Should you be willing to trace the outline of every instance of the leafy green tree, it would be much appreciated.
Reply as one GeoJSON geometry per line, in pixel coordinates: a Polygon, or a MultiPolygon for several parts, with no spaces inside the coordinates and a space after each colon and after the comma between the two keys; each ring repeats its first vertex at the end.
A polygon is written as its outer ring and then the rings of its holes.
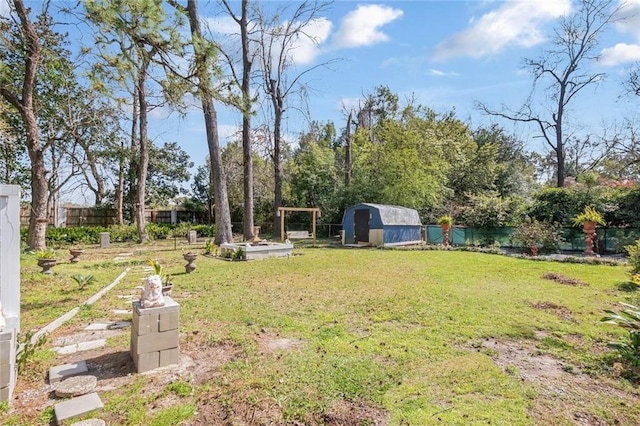
{"type": "Polygon", "coordinates": [[[207,212],[208,223],[212,224],[214,219],[213,218],[214,213],[213,209],[214,201],[213,185],[211,183],[211,179],[209,159],[207,158],[206,163],[198,167],[193,179],[191,186],[192,192],[192,201],[196,204],[201,204],[207,212]]]}
{"type": "Polygon", "coordinates": [[[160,147],[150,145],[149,166],[147,180],[147,203],[165,205],[169,200],[173,199],[180,194],[185,194],[186,190],[180,185],[187,183],[191,177],[189,170],[193,165],[188,154],[175,142],[169,142],[160,147]]]}
{"type": "Polygon", "coordinates": [[[476,194],[469,197],[469,203],[462,210],[461,214],[462,220],[466,225],[481,228],[494,228],[504,226],[507,222],[510,216],[507,202],[503,199],[497,191],[487,191],[486,193],[476,194]]]}
{"type": "Polygon", "coordinates": [[[193,0],[187,0],[187,11],[191,37],[191,45],[194,53],[192,65],[197,82],[197,96],[201,102],[205,123],[211,168],[212,181],[214,189],[216,233],[214,243],[219,244],[233,241],[231,220],[225,175],[222,160],[222,156],[218,133],[217,112],[215,106],[214,99],[217,95],[217,91],[213,88],[211,70],[216,59],[216,52],[215,45],[202,37],[197,9],[197,2],[193,0]]]}
{"type": "Polygon", "coordinates": [[[16,119],[20,120],[17,114],[13,113],[13,107],[5,103],[4,99],[0,99],[0,183],[20,185],[23,193],[28,192],[30,185],[29,178],[30,174],[29,159],[26,151],[26,147],[20,140],[17,130],[20,126],[17,123],[13,124],[10,123],[16,119]]]}
{"type": "Polygon", "coordinates": [[[27,245],[33,249],[44,249],[46,245],[45,237],[48,219],[48,207],[49,195],[43,144],[38,125],[38,85],[42,82],[46,82],[46,76],[55,68],[57,57],[54,49],[50,49],[50,43],[55,45],[57,37],[51,29],[52,23],[48,10],[48,2],[43,2],[40,14],[34,20],[30,15],[30,10],[26,8],[22,0],[12,0],[11,17],[0,17],[0,96],[18,112],[24,129],[24,139],[30,161],[31,203],[27,245]]]}
{"type": "MultiPolygon", "coordinates": [[[[171,68],[175,57],[182,57],[183,47],[178,29],[181,23],[178,15],[174,19],[170,19],[161,1],[153,0],[84,0],[85,18],[96,27],[95,43],[101,50],[100,56],[102,60],[94,65],[94,75],[105,78],[109,75],[111,80],[118,82],[125,88],[129,88],[133,94],[133,114],[132,149],[137,149],[137,161],[135,165],[136,197],[134,203],[134,214],[139,240],[145,242],[148,238],[145,228],[145,214],[146,188],[149,160],[150,143],[148,135],[148,113],[152,107],[149,97],[149,86],[154,76],[155,64],[161,64],[165,68],[171,68]]],[[[173,84],[174,80],[167,78],[165,73],[165,78],[158,81],[166,98],[175,103],[179,100],[181,92],[174,89],[173,84]]],[[[95,80],[98,89],[102,88],[100,78],[95,80]]]]}
{"type": "Polygon", "coordinates": [[[479,149],[495,150],[493,160],[495,162],[492,186],[504,197],[515,195],[526,195],[537,186],[535,179],[535,168],[529,158],[528,154],[524,149],[524,142],[512,135],[508,135],[503,128],[495,124],[488,127],[481,127],[473,131],[473,138],[479,149]]]}
{"type": "Polygon", "coordinates": [[[323,211],[327,211],[339,183],[338,172],[335,166],[335,153],[331,147],[334,131],[332,127],[321,128],[318,122],[313,122],[309,131],[301,137],[298,149],[293,154],[290,180],[291,196],[295,205],[301,207],[318,207],[323,211]]]}
{"type": "Polygon", "coordinates": [[[313,43],[317,42],[307,31],[307,27],[314,22],[327,7],[328,2],[305,0],[292,7],[290,3],[275,12],[268,18],[261,12],[257,20],[258,32],[259,55],[261,64],[261,74],[262,86],[268,98],[273,128],[273,145],[272,158],[274,170],[274,203],[273,207],[274,225],[274,235],[280,235],[280,221],[276,219],[279,209],[283,205],[285,176],[283,165],[284,142],[282,124],[291,96],[296,93],[304,96],[305,86],[303,77],[311,71],[327,64],[316,65],[303,69],[294,63],[293,54],[299,46],[300,39],[305,39],[313,43]]]}

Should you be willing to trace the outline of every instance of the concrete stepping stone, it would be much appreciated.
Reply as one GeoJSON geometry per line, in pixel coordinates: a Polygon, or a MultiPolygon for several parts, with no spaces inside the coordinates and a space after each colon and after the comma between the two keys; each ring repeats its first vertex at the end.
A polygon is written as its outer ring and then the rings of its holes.
{"type": "Polygon", "coordinates": [[[80,351],[84,351],[96,349],[106,346],[106,339],[100,339],[96,340],[82,342],[66,346],[52,348],[59,354],[62,355],[72,354],[80,351]]]}
{"type": "Polygon", "coordinates": [[[120,334],[120,331],[114,330],[104,329],[106,330],[99,330],[85,331],[69,335],[63,336],[56,338],[53,342],[53,346],[61,347],[99,339],[104,339],[115,336],[120,334]]]}
{"type": "Polygon", "coordinates": [[[115,330],[125,328],[131,326],[131,321],[122,321],[121,322],[101,323],[94,323],[87,326],[84,330],[87,331],[96,331],[111,330],[115,330]]]}
{"type": "Polygon", "coordinates": [[[106,422],[104,420],[100,419],[86,419],[88,420],[84,420],[77,422],[72,423],[70,426],[106,426],[106,422]]]}
{"type": "Polygon", "coordinates": [[[49,380],[50,384],[56,383],[61,381],[67,378],[80,375],[87,374],[88,370],[86,362],[83,360],[76,363],[66,364],[50,368],[49,373],[49,380]]]}
{"type": "Polygon", "coordinates": [[[54,410],[57,423],[61,424],[65,421],[72,418],[82,416],[95,410],[102,409],[104,405],[97,393],[95,392],[64,401],[54,405],[54,410]]]}
{"type": "Polygon", "coordinates": [[[139,297],[139,293],[137,294],[119,295],[115,296],[120,299],[130,300],[139,297]]]}
{"type": "Polygon", "coordinates": [[[55,395],[61,398],[74,397],[84,395],[94,391],[97,385],[97,378],[92,375],[82,375],[68,378],[56,384],[55,389],[55,395]]]}

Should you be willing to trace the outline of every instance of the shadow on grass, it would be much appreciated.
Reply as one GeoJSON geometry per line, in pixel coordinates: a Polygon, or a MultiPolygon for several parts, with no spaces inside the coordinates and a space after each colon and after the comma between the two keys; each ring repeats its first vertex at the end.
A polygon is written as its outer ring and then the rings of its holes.
{"type": "Polygon", "coordinates": [[[127,376],[136,372],[134,364],[129,351],[119,351],[103,354],[86,360],[86,362],[89,372],[95,376],[100,380],[110,379],[127,376]]]}
{"type": "Polygon", "coordinates": [[[616,284],[618,290],[625,292],[631,293],[636,292],[640,290],[640,286],[630,281],[625,281],[627,282],[621,282],[616,284]]]}
{"type": "MultiPolygon", "coordinates": [[[[47,300],[42,302],[30,302],[21,304],[21,310],[24,311],[43,309],[51,306],[51,301],[47,300]]],[[[61,300],[56,300],[56,305],[59,305],[71,302],[75,302],[75,298],[68,297],[61,300]]]]}

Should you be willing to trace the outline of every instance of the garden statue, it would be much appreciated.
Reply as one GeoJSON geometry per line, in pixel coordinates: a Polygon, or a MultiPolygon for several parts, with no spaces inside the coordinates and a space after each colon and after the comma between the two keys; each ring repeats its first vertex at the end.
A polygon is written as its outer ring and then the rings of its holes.
{"type": "Polygon", "coordinates": [[[162,281],[160,275],[151,275],[145,279],[144,286],[139,287],[141,290],[140,302],[141,308],[147,308],[163,306],[166,305],[162,291],[162,281]]]}

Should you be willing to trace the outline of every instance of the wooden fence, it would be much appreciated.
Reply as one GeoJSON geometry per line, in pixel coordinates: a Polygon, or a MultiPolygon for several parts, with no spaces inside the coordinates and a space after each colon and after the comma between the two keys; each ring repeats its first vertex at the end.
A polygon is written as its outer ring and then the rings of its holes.
{"type": "MultiPolygon", "coordinates": [[[[58,215],[57,226],[62,227],[89,226],[100,226],[107,227],[116,223],[116,209],[88,207],[60,207],[58,210],[58,215]]],[[[178,210],[163,210],[147,209],[145,212],[145,220],[150,223],[168,224],[186,222],[197,224],[207,224],[207,217],[206,213],[201,212],[178,210]]],[[[28,226],[30,214],[28,206],[22,206],[20,210],[20,220],[21,226],[28,226]]],[[[56,226],[54,211],[52,208],[49,214],[49,226],[56,226]]]]}

